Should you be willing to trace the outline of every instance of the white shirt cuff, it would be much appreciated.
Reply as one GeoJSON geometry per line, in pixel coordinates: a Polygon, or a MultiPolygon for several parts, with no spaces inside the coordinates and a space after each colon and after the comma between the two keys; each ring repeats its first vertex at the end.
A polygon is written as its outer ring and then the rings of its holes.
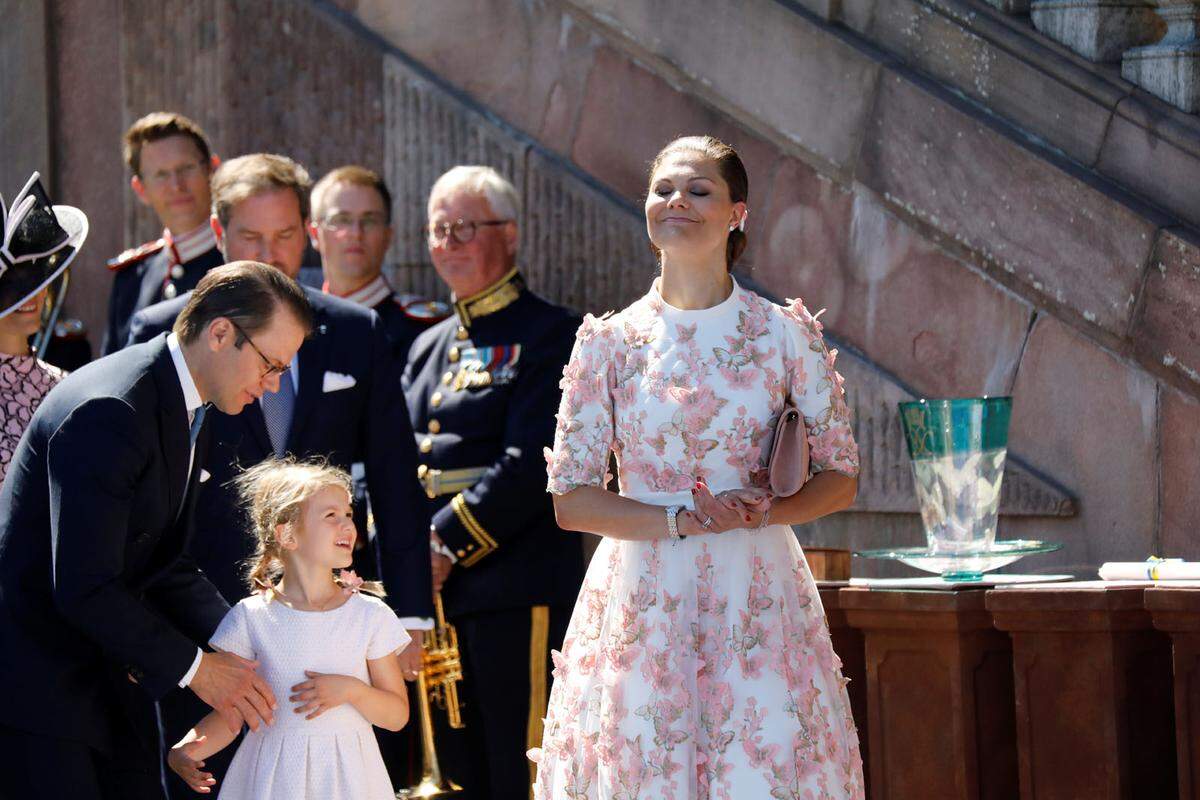
{"type": "Polygon", "coordinates": [[[434,626],[433,618],[400,617],[399,620],[403,627],[408,630],[432,630],[434,626]]]}
{"type": "Polygon", "coordinates": [[[180,688],[187,688],[197,672],[202,660],[203,652],[200,648],[197,648],[197,654],[191,666],[181,679],[178,684],[180,688]]]}
{"type": "Polygon", "coordinates": [[[452,564],[456,564],[458,559],[454,553],[443,543],[434,542],[431,538],[430,547],[434,552],[444,556],[450,560],[452,564]]]}

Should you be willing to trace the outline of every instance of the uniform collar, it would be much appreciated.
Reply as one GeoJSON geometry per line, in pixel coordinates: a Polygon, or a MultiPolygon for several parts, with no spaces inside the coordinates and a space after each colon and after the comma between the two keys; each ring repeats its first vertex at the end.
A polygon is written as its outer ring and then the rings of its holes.
{"type": "Polygon", "coordinates": [[[330,290],[327,280],[322,287],[323,292],[355,303],[368,308],[373,308],[381,302],[391,297],[394,293],[392,287],[381,273],[377,278],[356,290],[344,295],[338,295],[330,290]]]}
{"type": "Polygon", "coordinates": [[[455,311],[461,326],[468,329],[474,320],[502,310],[517,300],[526,287],[524,279],[515,267],[498,281],[482,291],[464,299],[452,298],[455,311]]]}
{"type": "Polygon", "coordinates": [[[206,222],[192,230],[175,236],[169,229],[164,229],[163,236],[172,264],[186,264],[217,246],[217,240],[210,224],[206,222]]]}

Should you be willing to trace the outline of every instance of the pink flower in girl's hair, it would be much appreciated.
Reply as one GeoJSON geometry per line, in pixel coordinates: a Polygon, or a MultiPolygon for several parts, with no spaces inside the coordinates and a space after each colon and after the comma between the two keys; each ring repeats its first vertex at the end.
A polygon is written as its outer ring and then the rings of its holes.
{"type": "Polygon", "coordinates": [[[343,569],[338,572],[338,579],[346,595],[350,595],[358,592],[364,581],[361,577],[357,576],[355,572],[351,570],[343,569]]]}

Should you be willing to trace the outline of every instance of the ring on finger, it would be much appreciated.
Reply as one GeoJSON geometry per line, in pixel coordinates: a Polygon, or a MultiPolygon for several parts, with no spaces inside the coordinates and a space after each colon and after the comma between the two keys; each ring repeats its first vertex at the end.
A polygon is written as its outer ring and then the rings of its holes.
{"type": "Polygon", "coordinates": [[[706,529],[710,528],[713,522],[713,518],[710,516],[706,516],[705,520],[701,521],[701,526],[706,529]]]}

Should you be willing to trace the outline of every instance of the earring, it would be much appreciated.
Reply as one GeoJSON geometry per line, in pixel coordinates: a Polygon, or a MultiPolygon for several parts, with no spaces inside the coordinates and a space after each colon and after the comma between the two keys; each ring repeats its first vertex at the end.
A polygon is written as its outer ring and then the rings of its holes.
{"type": "Polygon", "coordinates": [[[745,231],[746,220],[748,216],[748,209],[744,211],[739,224],[738,225],[738,229],[744,233],[745,231]]]}

